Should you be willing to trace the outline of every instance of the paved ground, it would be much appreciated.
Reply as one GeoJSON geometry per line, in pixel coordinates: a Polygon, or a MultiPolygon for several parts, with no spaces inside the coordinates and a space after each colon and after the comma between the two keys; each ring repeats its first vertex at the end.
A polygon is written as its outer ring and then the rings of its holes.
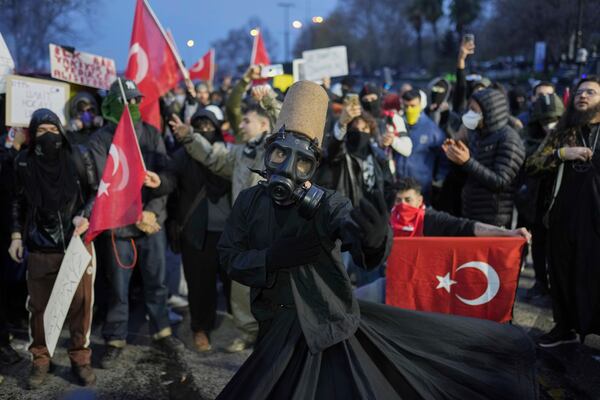
{"type": "MultiPolygon", "coordinates": [[[[65,332],[53,361],[55,368],[45,388],[35,391],[26,390],[26,381],[30,365],[26,359],[13,367],[0,367],[0,374],[4,375],[4,382],[0,384],[0,399],[213,399],[248,355],[249,351],[236,354],[227,354],[220,350],[236,335],[231,319],[224,313],[219,313],[219,327],[212,336],[214,350],[203,355],[189,349],[167,352],[154,348],[148,335],[142,306],[138,306],[131,311],[135,318],[130,325],[130,344],[124,352],[122,364],[116,369],[110,371],[95,369],[99,380],[93,390],[86,391],[77,386],[71,377],[67,355],[65,349],[67,337],[65,332]]],[[[538,350],[538,375],[542,399],[600,399],[600,336],[589,336],[584,345],[577,344],[549,350],[538,350]]],[[[535,338],[552,327],[552,322],[549,301],[546,297],[529,302],[522,301],[525,288],[532,286],[530,271],[523,272],[514,313],[515,323],[523,327],[535,338]]],[[[182,311],[186,319],[176,327],[176,334],[187,347],[192,342],[186,312],[182,311]]],[[[94,327],[92,345],[94,352],[93,362],[96,367],[104,347],[99,334],[99,327],[94,327]]],[[[25,355],[26,331],[16,331],[13,344],[19,352],[25,355]]]]}

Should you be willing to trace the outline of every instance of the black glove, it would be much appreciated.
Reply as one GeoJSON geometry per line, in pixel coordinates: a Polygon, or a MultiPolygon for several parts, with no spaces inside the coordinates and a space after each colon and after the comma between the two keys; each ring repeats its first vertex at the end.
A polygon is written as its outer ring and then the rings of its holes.
{"type": "Polygon", "coordinates": [[[387,227],[389,223],[389,213],[383,195],[380,191],[377,190],[372,193],[370,201],[365,198],[361,199],[358,206],[353,209],[350,213],[352,219],[358,227],[360,231],[360,237],[363,248],[370,249],[379,249],[384,245],[387,232],[387,227]]]}
{"type": "Polygon", "coordinates": [[[317,234],[309,234],[299,237],[293,237],[279,238],[268,248],[266,256],[266,266],[268,270],[273,270],[298,266],[316,262],[321,251],[321,245],[320,240],[317,234]]]}

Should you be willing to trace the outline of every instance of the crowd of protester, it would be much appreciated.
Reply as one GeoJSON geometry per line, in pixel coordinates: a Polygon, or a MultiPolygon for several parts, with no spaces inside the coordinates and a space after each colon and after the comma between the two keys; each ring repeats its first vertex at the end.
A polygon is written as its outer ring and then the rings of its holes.
{"type": "MultiPolygon", "coordinates": [[[[466,62],[475,46],[467,41],[460,46],[455,85],[440,77],[421,88],[406,81],[395,90],[346,77],[337,83],[323,79],[330,101],[322,155],[313,183],[342,193],[355,205],[375,190],[384,192],[395,236],[521,236],[531,240],[530,249],[536,284],[526,293],[528,298],[551,295],[556,328],[538,339],[539,346],[555,346],[600,331],[597,257],[600,220],[599,157],[595,155],[600,126],[600,77],[590,76],[575,83],[572,97],[564,102],[551,81],[539,81],[528,91],[466,73],[466,62]]],[[[142,191],[143,215],[139,223],[101,234],[94,242],[98,267],[84,276],[70,309],[70,357],[74,374],[84,386],[95,382],[89,345],[90,323],[101,324],[106,347],[100,363],[103,368],[114,368],[127,342],[131,280],[142,289],[150,330],[157,344],[168,350],[182,345],[172,337],[172,325],[181,322],[180,309],[189,307],[194,350],[211,351],[211,332],[216,328],[218,296],[223,295],[239,334],[223,351],[236,352],[252,347],[257,338],[258,326],[250,311],[250,289],[230,279],[218,263],[217,244],[237,196],[263,179],[264,153],[285,95],[267,84],[252,84],[260,78],[260,66],[251,66],[237,82],[226,76],[217,88],[206,82],[184,82],[161,99],[162,130],[143,122],[138,108],[145,96],[128,80],[125,92],[145,166],[160,177],[160,186],[147,185],[142,191]]],[[[44,342],[43,313],[69,237],[85,231],[117,123],[125,107],[117,84],[102,98],[84,91],[69,100],[69,125],[63,126],[55,114],[43,108],[34,113],[28,130],[14,128],[4,134],[0,151],[0,199],[2,251],[0,285],[0,362],[10,365],[21,358],[10,346],[10,329],[29,324],[33,365],[29,383],[32,388],[42,386],[50,366],[50,356],[44,342]]],[[[385,264],[366,274],[347,256],[346,267],[357,289],[385,276],[385,264]]]]}

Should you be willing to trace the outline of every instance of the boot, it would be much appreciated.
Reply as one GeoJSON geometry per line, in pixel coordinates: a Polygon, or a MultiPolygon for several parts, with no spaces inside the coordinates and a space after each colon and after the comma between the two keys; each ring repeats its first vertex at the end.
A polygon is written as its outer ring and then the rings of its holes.
{"type": "Polygon", "coordinates": [[[44,382],[47,376],[49,370],[50,364],[43,364],[39,365],[33,364],[28,380],[29,389],[36,389],[40,387],[44,382]]]}
{"type": "Polygon", "coordinates": [[[72,365],[71,369],[73,374],[76,378],[79,384],[83,386],[90,386],[96,383],[96,376],[90,364],[84,365],[72,365]]]}

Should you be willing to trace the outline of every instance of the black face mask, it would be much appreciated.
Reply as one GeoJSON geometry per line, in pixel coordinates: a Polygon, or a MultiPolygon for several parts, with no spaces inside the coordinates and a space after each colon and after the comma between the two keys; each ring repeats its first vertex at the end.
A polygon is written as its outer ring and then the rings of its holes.
{"type": "Polygon", "coordinates": [[[346,141],[348,151],[352,153],[365,153],[370,147],[370,143],[371,135],[368,133],[353,129],[348,131],[346,141]]]}
{"type": "Polygon", "coordinates": [[[217,139],[217,134],[215,130],[205,131],[195,130],[196,133],[200,133],[203,136],[212,144],[214,144],[217,139]]]}
{"type": "Polygon", "coordinates": [[[364,110],[370,113],[373,117],[377,118],[380,116],[381,110],[380,102],[379,97],[377,100],[371,101],[361,101],[361,104],[364,110]]]}
{"type": "Polygon", "coordinates": [[[47,160],[54,160],[58,159],[62,146],[62,137],[60,134],[56,134],[49,132],[47,132],[36,138],[35,153],[38,156],[43,158],[47,160]]]}
{"type": "Polygon", "coordinates": [[[279,205],[289,205],[297,202],[299,214],[306,219],[312,218],[318,208],[324,193],[321,189],[313,185],[308,189],[304,188],[304,183],[310,180],[314,174],[318,164],[315,152],[316,143],[289,133],[280,131],[275,141],[270,144],[265,153],[265,163],[268,181],[267,189],[272,199],[279,205]]]}

